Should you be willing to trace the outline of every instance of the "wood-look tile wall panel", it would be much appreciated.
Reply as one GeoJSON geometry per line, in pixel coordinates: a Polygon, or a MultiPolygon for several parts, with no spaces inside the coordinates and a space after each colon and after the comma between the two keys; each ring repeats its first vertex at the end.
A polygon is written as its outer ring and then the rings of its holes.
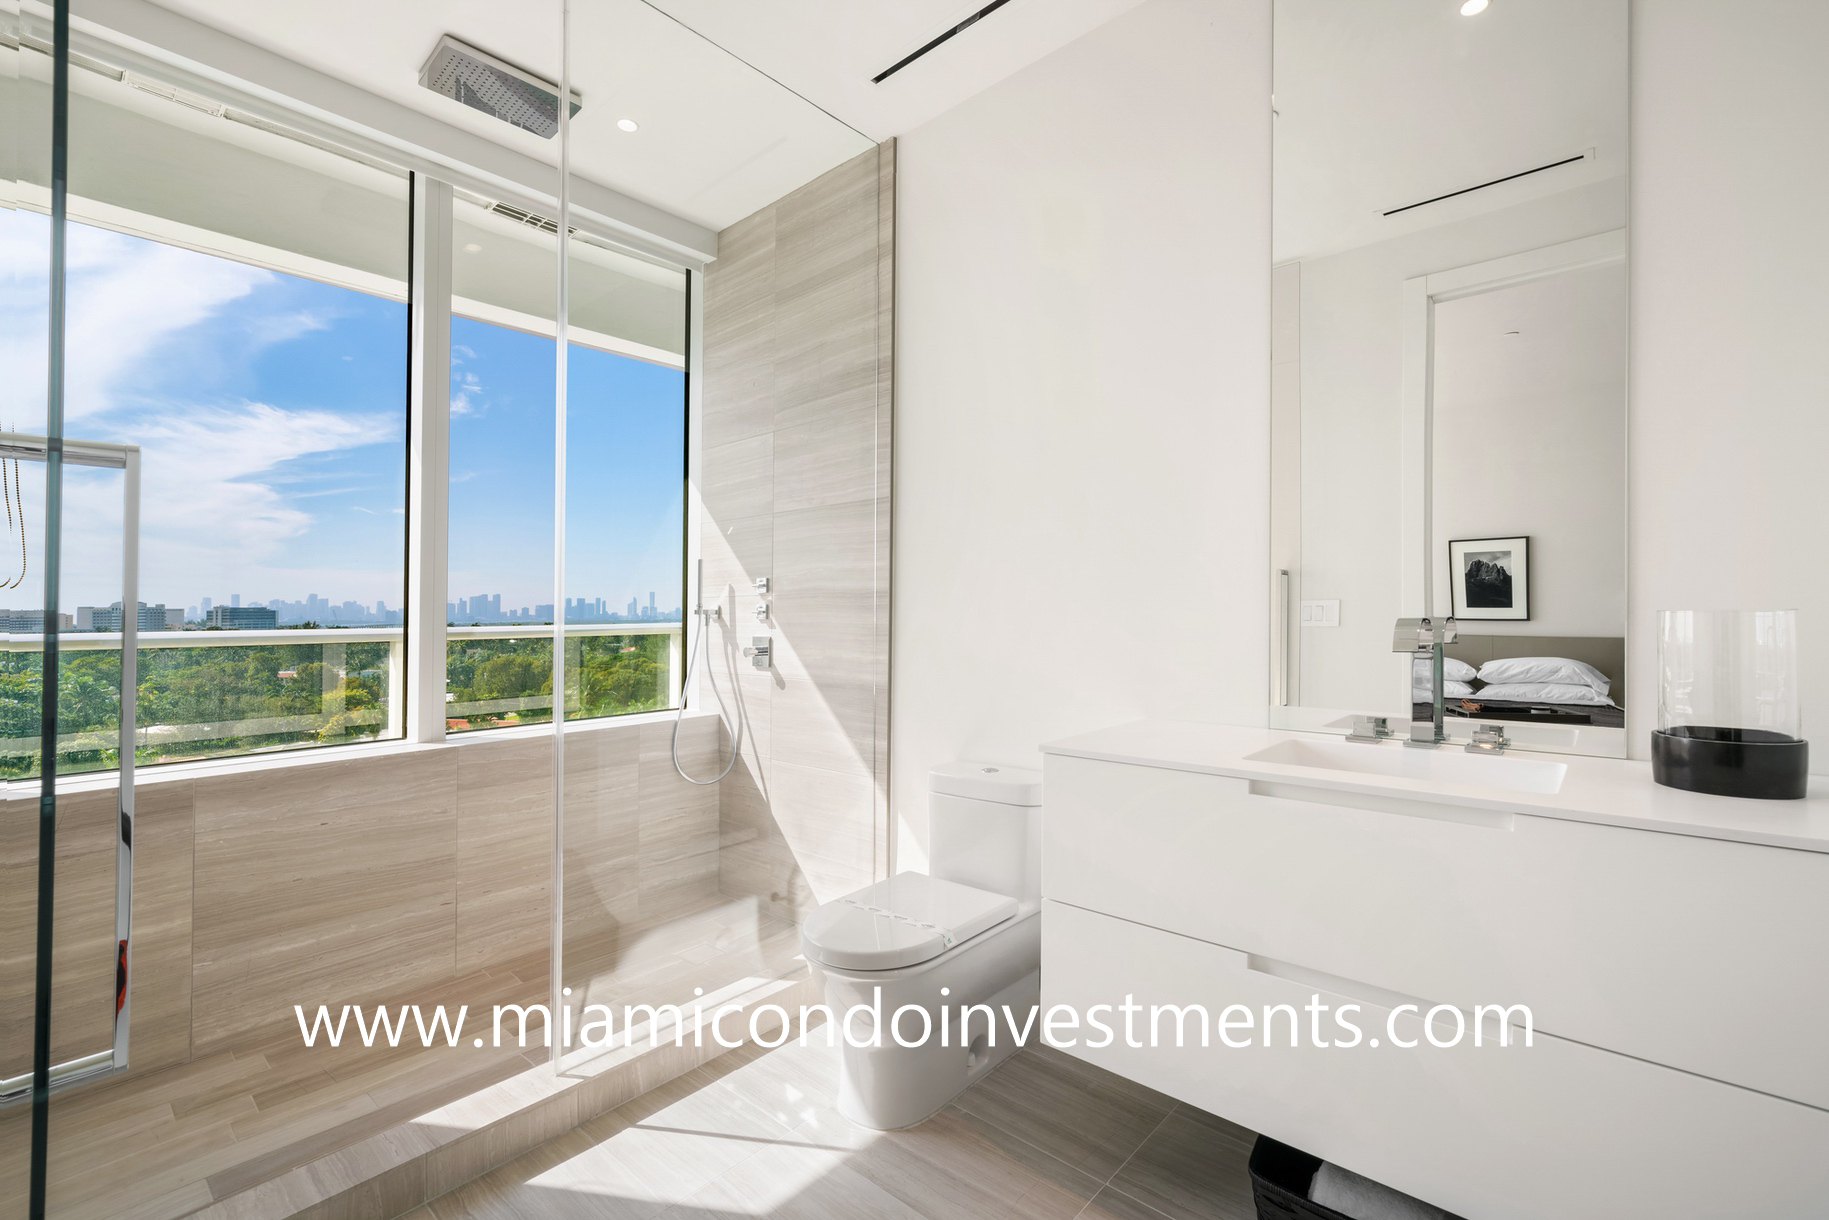
{"type": "MultiPolygon", "coordinates": [[[[272,769],[184,778],[143,772],[137,795],[131,1068],[135,1075],[209,1053],[264,1044],[293,1021],[291,1004],[362,1002],[427,993],[483,969],[540,958],[549,944],[552,827],[550,738],[506,735],[363,758],[315,758],[272,769]]],[[[574,731],[567,737],[568,939],[649,923],[718,894],[720,827],[717,788],[688,785],[672,771],[670,724],[609,724],[574,731]]],[[[60,1059],[103,1049],[111,1038],[115,792],[99,789],[60,796],[54,1055],[60,1059]]],[[[37,827],[35,785],[14,785],[0,817],[0,1029],[0,1075],[29,1071],[37,827]]],[[[685,722],[681,758],[694,774],[712,774],[720,763],[717,723],[698,717],[685,722]]]]}
{"type": "Polygon", "coordinates": [[[186,1061],[191,1053],[191,968],[193,905],[194,785],[189,780],[140,787],[135,794],[133,952],[130,986],[131,1001],[130,1066],[135,1074],[186,1061]]]}
{"type": "MultiPolygon", "coordinates": [[[[190,1042],[191,794],[188,782],[142,790],[136,805],[134,952],[130,982],[133,1018],[129,1063],[136,1074],[186,1060],[190,1042]]],[[[60,798],[53,990],[53,1062],[107,1049],[112,1040],[117,793],[111,790],[68,794],[60,798]]],[[[0,1076],[29,1071],[34,984],[37,818],[35,781],[8,804],[0,831],[0,1027],[9,1033],[0,1045],[0,1076]]]]}
{"type": "MultiPolygon", "coordinates": [[[[114,912],[116,845],[116,794],[97,792],[59,800],[53,936],[53,1062],[106,1049],[112,1043],[114,912]]],[[[30,1070],[32,1017],[35,1001],[35,970],[38,813],[36,799],[17,802],[4,830],[4,895],[0,895],[0,954],[0,1027],[10,1032],[0,1049],[0,1075],[12,1076],[30,1070]]],[[[25,781],[34,794],[37,782],[25,781]]]]}
{"type": "Polygon", "coordinates": [[[193,1047],[198,1054],[221,1048],[267,1023],[284,1023],[296,1003],[307,1007],[356,1001],[451,975],[456,967],[457,769],[444,753],[394,754],[292,769],[284,774],[256,771],[196,785],[193,941],[193,1047]]]}
{"type": "MultiPolygon", "coordinates": [[[[831,171],[720,235],[720,258],[706,271],[704,531],[707,588],[723,593],[727,627],[712,636],[737,647],[764,631],[750,617],[753,578],[770,575],[775,669],[762,675],[742,666],[735,683],[750,724],[741,759],[720,790],[720,883],[725,894],[755,897],[773,914],[802,920],[813,906],[886,875],[888,864],[887,754],[889,461],[892,441],[893,145],[886,145],[831,171]],[[773,405],[772,423],[762,431],[765,405],[773,405]],[[769,470],[758,467],[766,443],[769,470]]],[[[728,697],[732,680],[721,648],[707,669],[728,697]]]]}
{"type": "Polygon", "coordinates": [[[541,736],[465,743],[457,752],[457,864],[456,963],[461,972],[544,952],[549,941],[552,864],[552,749],[549,737],[541,736]]]}
{"type": "Polygon", "coordinates": [[[608,736],[568,736],[565,763],[565,922],[567,950],[613,936],[618,929],[640,923],[640,776],[642,748],[640,731],[608,736]]]}
{"type": "MultiPolygon", "coordinates": [[[[691,784],[677,773],[672,756],[673,726],[665,724],[644,725],[640,736],[638,860],[641,921],[656,923],[718,894],[719,807],[716,785],[691,784]]],[[[702,780],[716,775],[720,766],[718,723],[700,717],[680,724],[679,761],[688,773],[702,780]]]]}

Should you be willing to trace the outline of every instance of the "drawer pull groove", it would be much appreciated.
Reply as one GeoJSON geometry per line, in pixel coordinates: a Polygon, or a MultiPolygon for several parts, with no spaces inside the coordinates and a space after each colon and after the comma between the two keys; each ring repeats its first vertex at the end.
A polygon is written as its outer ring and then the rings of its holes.
{"type": "Polygon", "coordinates": [[[1515,815],[1509,811],[1499,811],[1378,794],[1350,792],[1289,783],[1252,780],[1247,787],[1251,795],[1310,804],[1319,804],[1455,823],[1509,832],[1513,830],[1515,815]]]}

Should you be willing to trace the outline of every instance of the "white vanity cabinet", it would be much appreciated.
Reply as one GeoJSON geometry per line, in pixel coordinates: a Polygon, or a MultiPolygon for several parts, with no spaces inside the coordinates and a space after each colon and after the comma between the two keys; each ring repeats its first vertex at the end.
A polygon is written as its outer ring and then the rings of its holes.
{"type": "MultiPolygon", "coordinates": [[[[1289,734],[1218,726],[1140,725],[1048,746],[1044,862],[1044,1004],[1084,1008],[1134,995],[1141,1006],[1201,1004],[1214,1019],[1229,1005],[1291,1005],[1302,1021],[1303,1045],[1291,1049],[1281,1017],[1276,1047],[1189,1046],[1066,1048],[1098,1064],[1469,1216],[1829,1216],[1829,833],[1829,800],[1776,805],[1650,792],[1649,771],[1632,763],[1572,758],[1558,792],[1510,793],[1253,761],[1289,734]],[[1395,1048],[1385,1036],[1387,1013],[1400,1005],[1529,1005],[1535,1044],[1498,1048],[1490,1016],[1480,1046],[1395,1048]],[[1353,1048],[1313,1046],[1309,1002],[1361,1004],[1365,1043],[1353,1048]]],[[[1396,1031],[1414,1041],[1422,1023],[1406,1011],[1396,1031]]],[[[1337,1041],[1330,1015],[1319,1034],[1337,1041]]]]}

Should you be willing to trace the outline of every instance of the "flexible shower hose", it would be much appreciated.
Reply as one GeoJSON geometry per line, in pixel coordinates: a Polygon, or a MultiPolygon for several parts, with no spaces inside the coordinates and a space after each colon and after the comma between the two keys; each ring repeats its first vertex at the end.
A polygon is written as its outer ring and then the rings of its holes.
{"type": "MultiPolygon", "coordinates": [[[[737,708],[731,756],[717,776],[709,779],[697,779],[686,772],[679,759],[679,734],[685,708],[685,697],[681,699],[672,733],[671,752],[673,764],[679,775],[689,783],[705,786],[720,782],[730,773],[740,754],[745,720],[740,693],[736,691],[737,680],[733,664],[732,676],[733,694],[737,708]]],[[[696,671],[702,643],[708,631],[711,619],[710,614],[700,609],[693,612],[701,620],[700,630],[695,637],[689,658],[684,691],[692,690],[692,678],[696,671]]],[[[729,717],[722,697],[712,680],[711,688],[718,705],[721,723],[728,723],[729,717]]]]}

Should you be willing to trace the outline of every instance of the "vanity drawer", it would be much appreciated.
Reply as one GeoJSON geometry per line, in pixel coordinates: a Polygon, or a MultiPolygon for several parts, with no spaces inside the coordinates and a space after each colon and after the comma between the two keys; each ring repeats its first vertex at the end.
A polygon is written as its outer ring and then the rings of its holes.
{"type": "Polygon", "coordinates": [[[1044,885],[1046,896],[1327,975],[1465,1009],[1477,1004],[1528,1004],[1540,1030],[1829,1109],[1829,1040],[1820,1036],[1821,1013],[1829,1009],[1829,855],[1503,813],[1252,783],[1243,779],[1050,756],[1044,838],[1044,885]]]}
{"type": "MultiPolygon", "coordinates": [[[[1385,1036],[1388,1011],[1364,1000],[1262,973],[1244,953],[1049,901],[1043,915],[1043,1004],[1086,1009],[1136,996],[1138,1040],[1147,1043],[1150,1004],[1202,1004],[1215,1019],[1227,1005],[1290,1005],[1304,1022],[1303,1046],[1290,1048],[1285,1019],[1277,1018],[1277,1046],[1265,1050],[1255,1030],[1252,1048],[1201,1047],[1190,1026],[1186,1047],[1174,1048],[1165,1018],[1159,1047],[1127,1048],[1120,1020],[1110,1048],[1064,1047],[1067,1053],[1478,1220],[1820,1215],[1829,1191],[1829,1113],[1540,1033],[1533,1045],[1394,1048],[1385,1036]],[[1322,1003],[1360,1002],[1364,1046],[1314,1047],[1303,1008],[1318,991],[1322,1003]]],[[[1398,1031],[1408,1041],[1422,1038],[1419,1019],[1400,1013],[1398,1031]]],[[[1331,1015],[1323,1020],[1322,1035],[1332,1041],[1331,1015]]]]}

